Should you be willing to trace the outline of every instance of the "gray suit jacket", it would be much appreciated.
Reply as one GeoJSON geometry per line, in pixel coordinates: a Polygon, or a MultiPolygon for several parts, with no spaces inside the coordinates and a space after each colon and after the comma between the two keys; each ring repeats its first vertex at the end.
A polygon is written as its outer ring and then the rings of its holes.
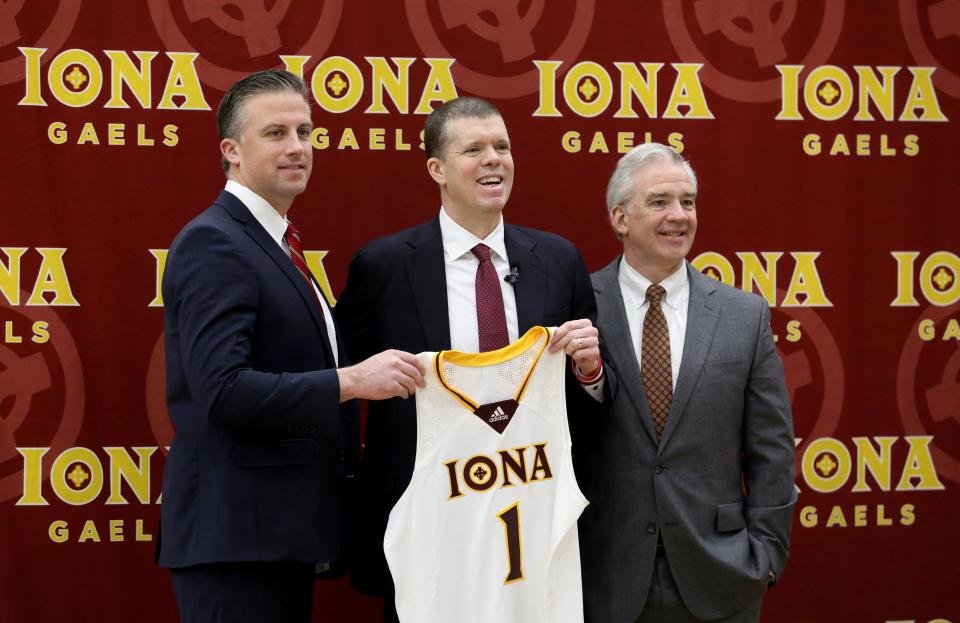
{"type": "Polygon", "coordinates": [[[658,445],[630,333],[618,278],[619,258],[592,276],[598,307],[598,326],[620,377],[620,391],[609,414],[574,441],[580,455],[578,480],[590,503],[580,522],[586,620],[595,623],[634,621],[644,608],[654,568],[658,532],[685,606],[699,618],[710,620],[732,615],[763,596],[769,569],[779,577],[787,560],[795,496],[795,470],[793,425],[782,365],[772,340],[769,308],[762,298],[724,285],[699,273],[687,263],[690,287],[687,327],[680,370],[662,442],[658,445]]]}

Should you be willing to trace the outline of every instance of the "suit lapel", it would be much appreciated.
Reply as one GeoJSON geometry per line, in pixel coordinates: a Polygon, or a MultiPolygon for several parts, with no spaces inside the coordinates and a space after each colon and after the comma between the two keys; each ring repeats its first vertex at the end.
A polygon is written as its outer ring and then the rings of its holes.
{"type": "Polygon", "coordinates": [[[658,443],[636,356],[636,351],[633,345],[618,276],[621,257],[619,257],[595,275],[594,288],[599,309],[598,317],[607,319],[601,328],[605,345],[616,362],[622,388],[625,388],[643,427],[654,444],[658,443]]]}
{"type": "Polygon", "coordinates": [[[415,229],[407,243],[412,251],[404,257],[404,264],[423,333],[426,338],[426,350],[438,350],[449,349],[451,344],[445,271],[445,260],[439,221],[435,219],[415,229]]]}
{"type": "MultiPolygon", "coordinates": [[[[322,316],[316,296],[310,285],[283,250],[252,215],[239,199],[230,193],[223,191],[217,201],[235,219],[245,225],[245,232],[281,270],[299,295],[310,314],[318,331],[322,337],[323,346],[330,362],[335,362],[325,322],[322,316]]],[[[326,313],[330,313],[329,308],[326,313]]]]}
{"type": "Polygon", "coordinates": [[[669,440],[672,433],[676,428],[702,369],[716,330],[719,313],[718,304],[712,296],[717,289],[714,281],[698,272],[688,262],[686,266],[689,280],[689,296],[687,325],[680,368],[666,427],[661,445],[661,451],[669,440]]]}
{"type": "Polygon", "coordinates": [[[536,251],[536,241],[516,227],[505,224],[505,246],[511,268],[517,268],[520,278],[514,286],[514,291],[516,303],[519,335],[523,335],[530,328],[543,322],[546,290],[546,269],[544,260],[536,251]]]}

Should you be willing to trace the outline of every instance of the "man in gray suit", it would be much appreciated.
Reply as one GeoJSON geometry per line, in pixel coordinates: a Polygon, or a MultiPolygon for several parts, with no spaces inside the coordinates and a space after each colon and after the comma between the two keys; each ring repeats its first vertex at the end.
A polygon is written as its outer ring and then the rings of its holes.
{"type": "Polygon", "coordinates": [[[686,262],[697,228],[695,172],[683,158],[664,145],[650,144],[635,148],[620,160],[607,188],[607,205],[612,229],[623,244],[623,254],[592,277],[598,308],[598,326],[623,385],[608,414],[591,431],[579,431],[579,482],[591,504],[580,520],[585,610],[590,623],[718,621],[758,621],[764,592],[777,581],[786,564],[793,513],[795,467],[792,419],[782,366],[772,339],[769,308],[762,298],[724,285],[699,273],[686,262]]]}

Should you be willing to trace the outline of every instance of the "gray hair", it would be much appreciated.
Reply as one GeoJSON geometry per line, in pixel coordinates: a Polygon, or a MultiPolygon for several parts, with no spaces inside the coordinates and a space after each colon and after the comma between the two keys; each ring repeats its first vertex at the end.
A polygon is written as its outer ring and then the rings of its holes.
{"type": "Polygon", "coordinates": [[[626,210],[633,197],[632,179],[635,173],[654,162],[671,163],[682,166],[690,178],[694,191],[697,192],[697,178],[690,164],[674,150],[664,145],[657,143],[648,143],[635,147],[619,160],[607,186],[606,202],[608,217],[612,215],[613,206],[620,205],[626,210]]]}
{"type": "Polygon", "coordinates": [[[456,98],[443,103],[432,111],[426,119],[424,129],[424,146],[427,159],[436,157],[442,160],[451,139],[447,131],[451,122],[460,119],[486,119],[492,117],[502,117],[501,113],[492,103],[480,98],[464,96],[456,98]]]}
{"type": "MultiPolygon", "coordinates": [[[[225,94],[218,107],[217,114],[219,137],[221,141],[226,138],[236,139],[242,131],[244,123],[243,112],[243,104],[251,97],[267,93],[290,92],[301,95],[309,107],[309,102],[307,90],[303,80],[291,72],[277,69],[272,69],[252,73],[233,84],[225,94]]],[[[221,164],[225,174],[229,171],[230,163],[221,155],[221,164]]]]}

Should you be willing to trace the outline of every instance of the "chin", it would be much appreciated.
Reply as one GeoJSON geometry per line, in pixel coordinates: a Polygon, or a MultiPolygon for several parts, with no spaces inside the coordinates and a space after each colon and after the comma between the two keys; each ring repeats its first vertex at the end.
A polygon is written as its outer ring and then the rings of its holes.
{"type": "Polygon", "coordinates": [[[505,207],[507,202],[505,198],[484,202],[479,207],[485,212],[491,213],[494,212],[498,213],[502,212],[505,207]]]}

